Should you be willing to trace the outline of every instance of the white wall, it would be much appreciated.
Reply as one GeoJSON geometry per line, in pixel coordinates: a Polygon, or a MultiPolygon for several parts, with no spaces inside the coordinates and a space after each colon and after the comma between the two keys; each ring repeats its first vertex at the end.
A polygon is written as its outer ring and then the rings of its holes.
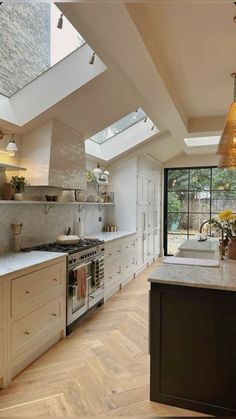
{"type": "Polygon", "coordinates": [[[182,154],[177,157],[170,160],[164,163],[163,167],[167,168],[180,167],[209,166],[217,166],[219,160],[219,156],[215,154],[197,155],[190,155],[182,154]]]}

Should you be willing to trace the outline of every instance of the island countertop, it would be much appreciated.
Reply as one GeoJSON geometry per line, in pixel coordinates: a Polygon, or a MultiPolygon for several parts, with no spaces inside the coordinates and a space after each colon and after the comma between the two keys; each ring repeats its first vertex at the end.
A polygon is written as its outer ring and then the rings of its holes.
{"type": "Polygon", "coordinates": [[[154,283],[193,287],[201,288],[216,289],[230,291],[236,291],[236,261],[227,259],[220,262],[220,267],[218,268],[196,266],[178,265],[170,264],[172,265],[162,264],[154,271],[149,275],[148,282],[154,283]]]}

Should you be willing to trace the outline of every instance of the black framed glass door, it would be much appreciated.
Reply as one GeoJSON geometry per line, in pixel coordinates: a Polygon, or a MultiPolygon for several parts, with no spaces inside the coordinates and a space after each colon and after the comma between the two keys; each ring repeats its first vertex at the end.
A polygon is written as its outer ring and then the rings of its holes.
{"type": "Polygon", "coordinates": [[[180,246],[186,239],[194,237],[199,230],[202,223],[212,217],[216,217],[219,212],[226,208],[231,208],[236,214],[236,172],[228,169],[219,169],[215,167],[200,167],[196,168],[171,168],[165,169],[164,178],[164,250],[165,254],[175,254],[180,246]]]}

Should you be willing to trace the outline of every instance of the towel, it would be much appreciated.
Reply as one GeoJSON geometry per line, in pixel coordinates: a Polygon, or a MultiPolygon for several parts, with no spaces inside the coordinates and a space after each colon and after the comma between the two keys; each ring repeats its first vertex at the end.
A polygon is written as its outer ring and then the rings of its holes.
{"type": "Polygon", "coordinates": [[[87,269],[85,264],[79,266],[74,269],[74,278],[77,282],[77,299],[80,300],[85,298],[87,293],[87,269]]]}

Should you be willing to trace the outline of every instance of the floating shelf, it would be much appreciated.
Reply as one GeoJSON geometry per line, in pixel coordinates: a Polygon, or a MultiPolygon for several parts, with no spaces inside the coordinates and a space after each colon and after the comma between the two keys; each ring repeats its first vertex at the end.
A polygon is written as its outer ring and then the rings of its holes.
{"type": "Polygon", "coordinates": [[[0,163],[0,171],[6,171],[4,170],[13,171],[19,170],[26,171],[27,169],[20,166],[13,165],[6,163],[0,163]]]}
{"type": "Polygon", "coordinates": [[[114,205],[114,203],[108,202],[110,203],[88,202],[84,201],[78,202],[79,201],[71,202],[67,202],[47,201],[27,201],[21,200],[23,201],[5,200],[0,200],[0,205],[3,204],[16,204],[38,205],[109,205],[114,205]]]}

